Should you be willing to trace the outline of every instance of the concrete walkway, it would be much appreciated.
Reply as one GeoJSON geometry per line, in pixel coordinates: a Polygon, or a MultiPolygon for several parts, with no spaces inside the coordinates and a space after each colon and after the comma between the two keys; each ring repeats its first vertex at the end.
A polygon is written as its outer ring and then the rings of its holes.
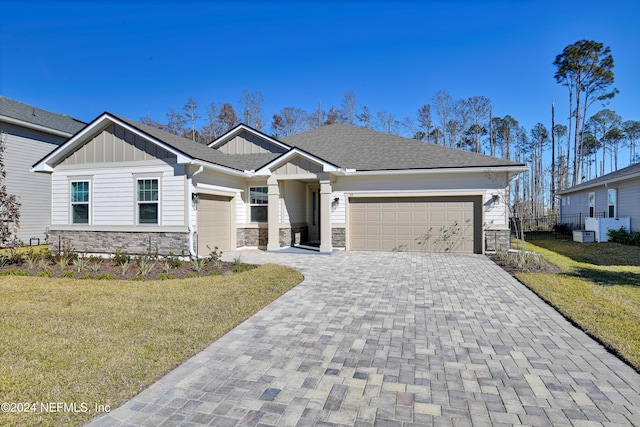
{"type": "Polygon", "coordinates": [[[240,253],[244,262],[260,263],[275,262],[295,266],[305,274],[305,281],[118,409],[94,421],[91,426],[427,426],[432,425],[455,426],[513,425],[550,426],[640,425],[640,375],[593,341],[484,256],[476,255],[341,252],[329,255],[247,251],[225,254],[229,258],[240,253]]]}

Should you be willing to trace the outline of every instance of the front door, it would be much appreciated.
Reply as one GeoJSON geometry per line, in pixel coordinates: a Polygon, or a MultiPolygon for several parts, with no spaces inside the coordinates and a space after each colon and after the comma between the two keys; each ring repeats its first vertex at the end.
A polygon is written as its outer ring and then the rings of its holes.
{"type": "Polygon", "coordinates": [[[308,187],[309,191],[309,202],[307,211],[308,213],[308,243],[315,243],[319,244],[320,240],[320,190],[319,185],[311,185],[308,187]]]}

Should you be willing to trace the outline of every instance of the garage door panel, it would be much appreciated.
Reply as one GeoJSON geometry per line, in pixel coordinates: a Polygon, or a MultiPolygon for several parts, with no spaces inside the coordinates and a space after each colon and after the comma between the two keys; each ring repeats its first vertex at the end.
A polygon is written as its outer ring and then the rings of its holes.
{"type": "Polygon", "coordinates": [[[351,250],[392,250],[407,251],[464,252],[473,253],[476,249],[476,231],[474,223],[474,211],[477,202],[472,199],[462,200],[453,198],[397,199],[382,200],[378,199],[354,199],[350,200],[351,211],[350,232],[351,250]],[[361,217],[362,212],[367,212],[364,216],[366,224],[363,228],[358,221],[361,217]]]}
{"type": "Polygon", "coordinates": [[[207,195],[200,195],[200,199],[197,208],[198,223],[197,228],[198,252],[202,254],[209,252],[208,246],[212,249],[216,246],[223,251],[227,251],[231,249],[231,205],[230,198],[226,197],[207,195]]]}

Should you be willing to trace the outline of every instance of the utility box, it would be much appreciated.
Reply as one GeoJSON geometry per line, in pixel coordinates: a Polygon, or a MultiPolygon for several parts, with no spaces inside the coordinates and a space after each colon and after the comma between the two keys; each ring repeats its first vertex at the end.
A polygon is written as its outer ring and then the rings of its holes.
{"type": "Polygon", "coordinates": [[[608,230],[619,230],[620,228],[624,228],[628,231],[630,231],[630,217],[618,217],[614,218],[586,218],[585,223],[585,230],[595,230],[595,241],[600,242],[608,242],[608,230]]]}
{"type": "Polygon", "coordinates": [[[573,233],[573,241],[584,243],[591,243],[595,242],[595,231],[585,230],[574,230],[573,233]]]}

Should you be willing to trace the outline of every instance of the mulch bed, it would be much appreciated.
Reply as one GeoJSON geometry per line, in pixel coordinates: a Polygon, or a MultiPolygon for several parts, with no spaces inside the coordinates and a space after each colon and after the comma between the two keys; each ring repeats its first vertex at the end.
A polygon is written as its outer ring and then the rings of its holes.
{"type": "Polygon", "coordinates": [[[27,261],[6,264],[0,268],[0,275],[22,275],[46,277],[62,277],[82,279],[136,280],[177,279],[214,275],[222,275],[249,270],[258,267],[253,264],[225,262],[220,261],[215,263],[208,259],[197,272],[192,261],[182,261],[181,266],[178,261],[173,261],[173,268],[168,269],[168,261],[162,258],[149,263],[154,265],[143,275],[139,262],[133,259],[129,262],[129,266],[124,272],[122,267],[112,260],[107,258],[90,257],[85,259],[87,265],[79,271],[77,265],[72,262],[62,268],[59,261],[51,261],[45,267],[40,260],[31,269],[27,261]]]}
{"type": "MultiPolygon", "coordinates": [[[[499,266],[510,274],[514,275],[522,273],[534,273],[553,274],[557,274],[562,272],[560,268],[549,262],[545,260],[541,268],[536,268],[534,265],[527,270],[518,267],[513,263],[509,263],[495,253],[491,253],[486,255],[499,266]]],[[[506,255],[515,259],[519,254],[515,252],[510,252],[506,255]]]]}

